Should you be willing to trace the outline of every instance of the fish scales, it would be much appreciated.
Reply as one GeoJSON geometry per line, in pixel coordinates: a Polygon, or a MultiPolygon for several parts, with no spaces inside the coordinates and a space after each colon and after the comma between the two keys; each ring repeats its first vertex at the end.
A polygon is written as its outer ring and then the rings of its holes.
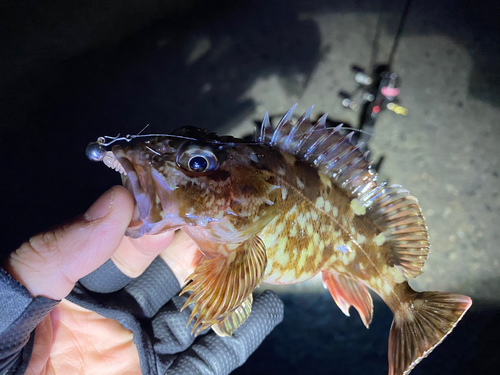
{"type": "Polygon", "coordinates": [[[290,284],[304,281],[314,276],[324,269],[334,269],[340,273],[363,279],[373,288],[378,288],[377,277],[384,277],[380,274],[386,267],[389,248],[374,244],[374,238],[381,233],[368,218],[355,215],[350,206],[350,198],[323,174],[317,172],[309,165],[294,157],[279,155],[280,157],[268,158],[275,161],[266,166],[270,171],[274,171],[276,184],[286,188],[286,195],[279,195],[276,203],[280,208],[281,213],[262,230],[259,235],[266,245],[268,261],[264,282],[278,284],[290,284]]]}
{"type": "Polygon", "coordinates": [[[470,297],[444,292],[416,292],[408,285],[408,279],[419,276],[429,253],[429,242],[425,220],[416,199],[400,186],[376,182],[376,175],[359,147],[351,144],[351,135],[341,136],[340,127],[332,129],[325,128],[326,114],[313,124],[310,119],[312,107],[296,121],[292,121],[294,106],[274,128],[266,115],[252,142],[229,137],[222,137],[194,127],[181,128],[172,134],[154,138],[131,147],[115,146],[108,152],[98,143],[89,145],[90,151],[108,166],[122,173],[123,182],[133,195],[137,205],[137,212],[126,233],[132,237],[181,229],[196,242],[201,252],[200,260],[182,293],[191,292],[185,306],[194,304],[190,319],[195,319],[193,333],[211,327],[218,335],[229,336],[249,317],[253,300],[252,292],[260,283],[291,284],[306,280],[321,272],[324,284],[341,310],[347,315],[352,305],[367,328],[373,317],[373,304],[368,288],[379,294],[393,312],[394,320],[389,335],[389,375],[406,375],[449,334],[471,305],[470,297]]]}

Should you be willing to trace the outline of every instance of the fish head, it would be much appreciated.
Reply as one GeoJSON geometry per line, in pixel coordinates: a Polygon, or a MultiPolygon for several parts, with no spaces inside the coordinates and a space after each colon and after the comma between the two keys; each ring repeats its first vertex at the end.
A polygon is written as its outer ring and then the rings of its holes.
{"type": "Polygon", "coordinates": [[[219,137],[204,130],[192,127],[186,127],[178,130],[172,134],[152,139],[130,147],[113,146],[112,153],[123,169],[122,179],[124,185],[132,194],[136,202],[136,212],[126,235],[136,238],[146,234],[155,234],[187,226],[199,228],[198,232],[214,241],[232,243],[247,239],[253,235],[272,219],[277,192],[277,187],[270,182],[270,175],[261,166],[259,159],[266,157],[265,149],[256,144],[247,143],[232,137],[219,137]]]}

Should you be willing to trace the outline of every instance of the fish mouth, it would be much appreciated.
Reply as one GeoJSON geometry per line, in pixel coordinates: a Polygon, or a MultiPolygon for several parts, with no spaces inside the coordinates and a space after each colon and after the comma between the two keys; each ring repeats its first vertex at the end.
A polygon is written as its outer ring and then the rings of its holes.
{"type": "Polygon", "coordinates": [[[139,238],[146,234],[155,234],[169,230],[176,230],[180,225],[172,225],[170,217],[166,217],[165,212],[164,205],[168,206],[172,212],[172,199],[162,190],[158,189],[158,185],[155,178],[156,172],[152,167],[150,161],[142,151],[127,147],[125,149],[118,145],[112,148],[113,155],[122,167],[125,173],[121,173],[123,186],[127,188],[132,195],[135,201],[135,208],[132,220],[126,232],[126,235],[133,238],[139,238]]]}

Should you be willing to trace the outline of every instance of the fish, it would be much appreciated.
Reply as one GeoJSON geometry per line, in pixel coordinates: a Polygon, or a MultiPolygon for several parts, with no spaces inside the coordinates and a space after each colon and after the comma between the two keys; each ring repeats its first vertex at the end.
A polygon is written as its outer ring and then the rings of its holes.
{"type": "Polygon", "coordinates": [[[361,152],[362,145],[352,143],[352,133],[344,135],[341,126],[326,128],[327,113],[313,123],[310,108],[296,121],[292,120],[295,104],[273,128],[267,112],[260,127],[256,127],[252,142],[194,127],[182,127],[168,135],[158,135],[132,146],[114,145],[110,151],[105,151],[104,163],[122,174],[123,183],[133,195],[136,203],[136,213],[126,233],[133,238],[181,229],[196,242],[200,251],[199,262],[181,293],[190,293],[184,307],[194,304],[190,319],[194,321],[193,333],[197,333],[210,327],[220,336],[230,336],[251,313],[253,290],[262,283],[286,285],[305,281],[320,273],[325,286],[342,312],[348,316],[350,307],[356,309],[364,325],[368,328],[373,318],[373,304],[370,290],[378,294],[392,311],[394,318],[389,335],[389,375],[409,374],[412,369],[448,336],[472,304],[470,297],[452,293],[432,291],[416,292],[407,281],[422,274],[430,247],[426,222],[416,199],[403,186],[377,182],[377,173],[372,169],[366,153],[361,152]]]}

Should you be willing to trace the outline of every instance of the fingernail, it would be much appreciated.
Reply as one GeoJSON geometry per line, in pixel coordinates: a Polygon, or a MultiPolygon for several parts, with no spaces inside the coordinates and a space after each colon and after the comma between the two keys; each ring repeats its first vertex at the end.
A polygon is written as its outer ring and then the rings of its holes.
{"type": "Polygon", "coordinates": [[[94,221],[102,218],[107,215],[110,210],[113,199],[113,191],[109,190],[100,197],[86,212],[84,216],[87,221],[94,221]]]}

